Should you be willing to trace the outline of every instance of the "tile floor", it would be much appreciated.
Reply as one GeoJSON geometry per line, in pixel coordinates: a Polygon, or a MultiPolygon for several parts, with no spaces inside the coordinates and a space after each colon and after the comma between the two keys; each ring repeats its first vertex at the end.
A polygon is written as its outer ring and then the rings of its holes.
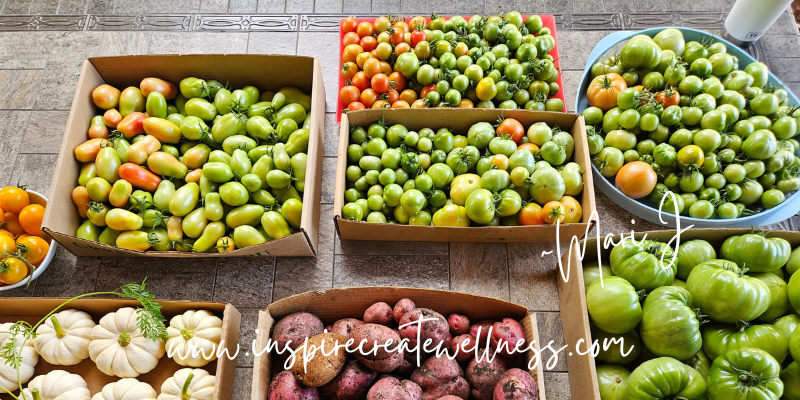
{"type": "MultiPolygon", "coordinates": [[[[541,339],[563,341],[557,300],[555,255],[540,257],[543,251],[555,249],[553,244],[363,243],[341,242],[335,234],[332,221],[337,129],[335,114],[338,55],[337,21],[341,14],[367,15],[380,13],[427,14],[433,11],[442,14],[494,13],[514,9],[527,13],[556,13],[567,103],[570,110],[589,51],[610,31],[668,25],[696,27],[718,33],[732,0],[709,0],[698,2],[683,0],[605,0],[597,1],[553,0],[459,1],[425,0],[143,0],[0,0],[0,93],[6,93],[0,99],[0,186],[18,182],[47,194],[82,60],[94,56],[129,54],[200,53],[260,53],[313,55],[322,61],[328,99],[324,148],[322,209],[320,221],[320,258],[299,258],[183,261],[106,258],[78,258],[60,249],[49,270],[28,289],[0,292],[1,296],[38,297],[64,297],[109,288],[147,277],[152,290],[163,298],[230,302],[243,313],[241,341],[251,342],[258,311],[274,301],[300,292],[344,286],[400,285],[447,289],[492,296],[520,303],[538,314],[541,339]]],[[[791,14],[785,12],[758,45],[759,55],[795,93],[800,93],[800,39],[791,14]]],[[[625,212],[598,191],[597,202],[602,221],[598,229],[601,234],[660,228],[625,212]]],[[[544,376],[548,400],[570,399],[567,366],[563,360],[544,376]]],[[[253,357],[241,357],[239,361],[233,399],[249,399],[253,357]]],[[[795,216],[775,228],[800,230],[800,217],[795,216]]]]}

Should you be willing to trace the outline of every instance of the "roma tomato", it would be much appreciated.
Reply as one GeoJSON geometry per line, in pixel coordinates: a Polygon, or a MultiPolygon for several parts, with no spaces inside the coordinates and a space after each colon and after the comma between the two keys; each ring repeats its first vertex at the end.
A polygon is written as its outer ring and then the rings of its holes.
{"type": "Polygon", "coordinates": [[[132,163],[126,163],[119,167],[120,178],[127,181],[136,187],[151,192],[155,192],[160,184],[161,180],[158,176],[136,164],[132,163]]]}
{"type": "Polygon", "coordinates": [[[142,80],[140,84],[140,90],[142,95],[149,98],[149,95],[154,92],[160,93],[165,99],[170,100],[174,99],[178,93],[178,88],[174,84],[158,78],[149,77],[142,80]]]}

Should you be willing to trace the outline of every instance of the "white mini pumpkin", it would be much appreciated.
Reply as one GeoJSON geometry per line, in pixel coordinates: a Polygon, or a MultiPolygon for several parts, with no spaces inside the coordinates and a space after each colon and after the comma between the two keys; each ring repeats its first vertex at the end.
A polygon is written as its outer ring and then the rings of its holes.
{"type": "Polygon", "coordinates": [[[186,368],[179,370],[162,384],[161,393],[156,400],[209,400],[213,399],[214,391],[216,380],[215,376],[202,369],[197,369],[186,368]],[[190,375],[193,377],[186,388],[186,392],[182,393],[190,375]]]}
{"type": "Polygon", "coordinates": [[[138,313],[135,308],[127,307],[104,316],[92,330],[91,336],[92,340],[89,346],[90,356],[100,371],[108,375],[124,378],[132,378],[151,371],[157,366],[159,360],[164,354],[164,344],[162,340],[154,341],[148,338],[144,337],[137,324],[138,313]]]}
{"type": "MultiPolygon", "coordinates": [[[[18,334],[16,342],[17,354],[20,354],[22,359],[20,364],[19,375],[22,384],[26,383],[30,380],[34,373],[34,369],[37,364],[39,359],[33,345],[34,339],[29,339],[22,348],[23,336],[18,334]]],[[[17,379],[18,376],[17,371],[11,364],[7,363],[7,359],[0,357],[0,387],[14,391],[19,389],[19,385],[17,379]]],[[[14,325],[11,323],[4,323],[0,325],[0,349],[4,348],[11,339],[10,329],[14,325]]],[[[1,389],[0,393],[5,393],[1,389]]]]}
{"type": "Polygon", "coordinates": [[[32,392],[37,389],[41,400],[90,400],[91,396],[90,392],[86,383],[81,376],[61,370],[54,370],[45,375],[41,375],[31,380],[27,387],[23,392],[25,399],[34,399],[32,392]]]}
{"type": "Polygon", "coordinates": [[[168,338],[165,346],[167,353],[179,366],[202,367],[217,358],[216,354],[221,338],[223,320],[206,310],[189,310],[183,314],[173,317],[167,330],[168,338]]]}
{"type": "Polygon", "coordinates": [[[65,310],[51,316],[41,325],[36,330],[37,336],[34,342],[35,351],[46,361],[51,364],[67,366],[77,364],[89,357],[89,344],[91,340],[91,333],[95,323],[87,313],[75,310],[65,310]]]}
{"type": "Polygon", "coordinates": [[[157,394],[149,383],[141,382],[134,378],[125,378],[115,382],[109,383],[103,387],[102,391],[94,395],[91,400],[156,400],[157,394]]]}

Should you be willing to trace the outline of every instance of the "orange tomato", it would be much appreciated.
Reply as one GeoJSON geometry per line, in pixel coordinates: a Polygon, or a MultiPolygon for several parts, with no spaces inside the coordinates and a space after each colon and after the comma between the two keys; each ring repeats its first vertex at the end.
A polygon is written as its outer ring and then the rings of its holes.
{"type": "Polygon", "coordinates": [[[393,102],[391,107],[394,108],[410,108],[410,106],[406,101],[402,100],[397,100],[399,101],[393,102]]]}
{"type": "Polygon", "coordinates": [[[15,284],[23,280],[28,274],[28,266],[22,261],[13,257],[9,257],[0,264],[0,282],[9,285],[15,284]]]}
{"type": "Polygon", "coordinates": [[[411,89],[404,89],[400,94],[400,100],[406,101],[407,103],[412,104],[417,100],[417,95],[415,91],[411,89]]]}
{"type": "Polygon", "coordinates": [[[503,170],[507,170],[509,166],[509,160],[507,156],[503,154],[496,154],[491,157],[491,165],[495,166],[498,169],[503,170]]]}
{"type": "Polygon", "coordinates": [[[356,19],[353,17],[348,17],[341,20],[341,28],[343,32],[355,32],[358,24],[356,19]]]}
{"type": "Polygon", "coordinates": [[[356,111],[365,109],[365,105],[360,102],[356,101],[348,104],[346,108],[349,111],[356,111]]]}
{"type": "Polygon", "coordinates": [[[628,87],[624,80],[619,74],[613,73],[596,76],[591,82],[587,91],[587,98],[590,105],[597,107],[605,112],[617,106],[617,94],[628,87]]]}
{"type": "Polygon", "coordinates": [[[385,61],[381,61],[381,72],[387,75],[390,75],[393,71],[393,70],[391,66],[388,62],[385,61]]]}
{"type": "Polygon", "coordinates": [[[372,36],[366,36],[362,38],[361,39],[359,43],[365,51],[369,52],[373,50],[377,47],[377,39],[372,36]]]}
{"type": "Polygon", "coordinates": [[[4,229],[0,229],[0,236],[7,236],[13,239],[14,237],[14,235],[10,232],[4,229]]]}
{"type": "Polygon", "coordinates": [[[411,18],[408,24],[411,30],[420,31],[421,31],[427,28],[427,21],[424,17],[418,16],[411,18]]]}
{"type": "Polygon", "coordinates": [[[468,99],[462,99],[458,104],[456,107],[459,108],[474,108],[474,105],[472,101],[468,99]]]}
{"type": "Polygon", "coordinates": [[[1,207],[0,209],[0,226],[2,226],[5,221],[5,212],[1,207]]]}
{"type": "Polygon", "coordinates": [[[21,235],[27,233],[22,227],[19,221],[18,215],[6,212],[5,215],[6,222],[5,229],[9,231],[16,236],[21,235]]]}
{"type": "Polygon", "coordinates": [[[159,92],[168,100],[174,99],[177,95],[179,90],[175,85],[171,83],[158,78],[151,77],[145,78],[140,82],[140,90],[145,99],[151,92],[159,92]]]}
{"type": "Polygon", "coordinates": [[[219,239],[217,243],[216,247],[219,253],[228,252],[235,250],[236,248],[235,244],[232,238],[226,236],[219,239]]]}
{"type": "Polygon", "coordinates": [[[114,109],[110,109],[105,112],[103,116],[105,124],[110,128],[115,129],[120,122],[122,121],[122,117],[118,110],[114,109]]]}
{"type": "Polygon", "coordinates": [[[648,163],[640,161],[635,161],[624,165],[615,176],[615,186],[621,191],[628,196],[635,199],[643,198],[651,193],[657,182],[657,176],[654,170],[648,163]]]}
{"type": "Polygon", "coordinates": [[[542,218],[545,223],[550,224],[563,223],[566,217],[564,205],[558,201],[553,201],[546,203],[542,210],[542,218]]]}
{"type": "Polygon", "coordinates": [[[358,34],[354,32],[349,32],[344,35],[344,36],[342,40],[342,45],[347,46],[353,44],[359,44],[360,40],[360,38],[358,34]]]}
{"type": "Polygon", "coordinates": [[[426,100],[424,99],[417,99],[411,104],[411,108],[419,109],[420,108],[427,108],[428,104],[426,100]]]}
{"type": "Polygon", "coordinates": [[[406,79],[401,73],[397,72],[392,72],[389,76],[390,86],[391,88],[400,92],[404,90],[406,86],[406,79]]]}
{"type": "Polygon", "coordinates": [[[410,31],[409,26],[404,20],[400,20],[396,22],[395,22],[393,26],[394,30],[397,31],[401,31],[404,33],[406,33],[410,31]]]}
{"type": "Polygon", "coordinates": [[[0,209],[15,214],[19,214],[22,210],[22,209],[30,204],[30,199],[28,194],[24,189],[17,187],[12,187],[8,186],[0,190],[0,209]]]}
{"type": "Polygon", "coordinates": [[[512,139],[515,143],[519,143],[525,135],[525,129],[520,122],[515,119],[511,118],[505,118],[500,124],[497,128],[496,132],[498,136],[507,138],[512,139]]]}
{"type": "Polygon", "coordinates": [[[529,150],[530,152],[535,154],[536,153],[540,151],[540,147],[533,143],[523,143],[525,144],[521,144],[518,146],[518,150],[521,149],[529,150]]]}
{"type": "Polygon", "coordinates": [[[559,201],[564,205],[564,209],[565,217],[563,223],[577,223],[581,221],[582,215],[582,208],[579,202],[574,198],[570,196],[563,196],[559,201]]]}
{"type": "Polygon", "coordinates": [[[87,189],[83,186],[79,186],[72,190],[72,198],[74,203],[78,209],[79,214],[82,218],[86,218],[90,202],[92,202],[87,189]]]}
{"type": "Polygon", "coordinates": [[[371,86],[375,92],[380,94],[385,93],[389,90],[389,83],[390,85],[389,79],[387,75],[382,73],[379,73],[371,77],[371,86]]]}
{"type": "Polygon", "coordinates": [[[383,100],[379,100],[375,102],[371,108],[375,109],[384,108],[390,108],[390,105],[387,101],[383,100]]]}
{"type": "Polygon", "coordinates": [[[359,68],[356,63],[352,62],[345,62],[347,63],[342,63],[341,72],[345,80],[351,80],[355,74],[359,71],[359,68]]]}
{"type": "Polygon", "coordinates": [[[518,221],[520,225],[540,225],[545,224],[542,215],[542,207],[535,203],[531,202],[521,209],[518,215],[518,221]]]}
{"type": "Polygon", "coordinates": [[[370,81],[363,71],[359,71],[353,76],[352,80],[352,84],[358,88],[359,90],[363,91],[369,87],[370,81]]]}
{"type": "Polygon", "coordinates": [[[105,110],[118,107],[121,92],[116,88],[106,84],[102,84],[95,88],[92,93],[92,98],[96,106],[105,110]]]}
{"type": "Polygon", "coordinates": [[[344,86],[340,92],[340,98],[343,104],[348,104],[359,100],[360,92],[358,88],[354,86],[344,86]]]}
{"type": "Polygon", "coordinates": [[[30,204],[21,211],[18,218],[21,226],[28,234],[37,236],[45,234],[41,229],[42,222],[45,212],[45,207],[38,204],[30,204]]]}
{"type": "Polygon", "coordinates": [[[50,247],[49,243],[45,240],[38,236],[29,236],[17,240],[17,247],[22,250],[22,253],[25,259],[30,263],[38,266],[45,258],[50,247]]]}
{"type": "Polygon", "coordinates": [[[0,259],[2,259],[6,253],[11,254],[15,253],[17,249],[16,243],[13,237],[8,236],[4,235],[0,235],[0,259]]]}
{"type": "Polygon", "coordinates": [[[361,92],[360,98],[360,102],[367,108],[371,108],[374,103],[378,100],[378,96],[372,88],[368,88],[361,92]]]}
{"type": "Polygon", "coordinates": [[[656,101],[663,103],[664,108],[674,105],[679,105],[680,100],[680,96],[679,92],[673,89],[667,89],[667,90],[660,92],[656,95],[656,101]]]}
{"type": "Polygon", "coordinates": [[[356,31],[360,37],[369,36],[373,35],[374,31],[374,29],[373,25],[368,22],[362,22],[358,24],[356,31]]]}
{"type": "Polygon", "coordinates": [[[397,44],[394,50],[395,57],[396,56],[398,56],[404,53],[411,51],[411,47],[408,43],[402,42],[398,44],[397,44]]]}
{"type": "Polygon", "coordinates": [[[360,45],[356,44],[350,44],[344,47],[342,56],[342,60],[345,62],[355,61],[358,54],[362,53],[363,49],[360,45]]]}
{"type": "Polygon", "coordinates": [[[364,73],[367,78],[371,78],[377,74],[381,72],[381,65],[379,60],[375,58],[369,58],[364,62],[363,69],[364,73]]]}

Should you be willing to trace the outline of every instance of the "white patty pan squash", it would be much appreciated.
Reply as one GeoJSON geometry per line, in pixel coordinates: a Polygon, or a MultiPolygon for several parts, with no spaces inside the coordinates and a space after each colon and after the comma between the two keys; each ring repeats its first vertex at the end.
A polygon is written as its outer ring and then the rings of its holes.
{"type": "Polygon", "coordinates": [[[31,380],[27,387],[23,392],[25,399],[34,399],[38,400],[33,394],[34,390],[38,390],[39,399],[44,400],[90,400],[91,395],[86,383],[81,376],[61,370],[54,370],[45,375],[41,375],[31,380]]]}
{"type": "Polygon", "coordinates": [[[216,353],[221,340],[222,326],[223,320],[206,310],[189,310],[183,314],[173,317],[167,329],[168,339],[165,346],[168,354],[178,365],[192,367],[202,367],[217,358],[216,353]]]}
{"type": "Polygon", "coordinates": [[[34,344],[37,353],[50,364],[67,366],[77,364],[89,357],[89,344],[91,340],[91,333],[95,323],[87,313],[75,310],[65,310],[53,315],[37,328],[34,344]]]}
{"type": "Polygon", "coordinates": [[[104,316],[92,330],[91,336],[92,340],[89,346],[90,356],[100,371],[108,375],[124,378],[132,378],[151,371],[157,366],[159,359],[165,354],[163,340],[154,341],[148,338],[144,337],[137,324],[138,313],[135,308],[127,307],[104,316]]]}
{"type": "MultiPolygon", "coordinates": [[[[21,355],[22,359],[19,370],[19,377],[23,385],[30,380],[34,373],[34,369],[38,362],[38,355],[35,350],[33,344],[33,338],[27,341],[22,349],[20,349],[24,340],[23,336],[18,334],[16,344],[17,349],[16,353],[21,355]]],[[[19,389],[17,370],[2,357],[0,357],[0,387],[14,391],[19,389]]],[[[12,337],[10,330],[13,325],[12,323],[0,324],[0,349],[5,347],[12,337]]],[[[5,393],[5,391],[0,390],[0,393],[5,393]]]]}
{"type": "Polygon", "coordinates": [[[109,383],[103,387],[102,391],[94,395],[91,400],[156,400],[157,394],[149,383],[141,382],[134,378],[125,378],[115,382],[109,383]]]}
{"type": "Polygon", "coordinates": [[[161,393],[156,400],[212,400],[213,398],[216,379],[214,375],[210,375],[207,371],[200,369],[186,368],[179,370],[162,384],[161,393]]]}

